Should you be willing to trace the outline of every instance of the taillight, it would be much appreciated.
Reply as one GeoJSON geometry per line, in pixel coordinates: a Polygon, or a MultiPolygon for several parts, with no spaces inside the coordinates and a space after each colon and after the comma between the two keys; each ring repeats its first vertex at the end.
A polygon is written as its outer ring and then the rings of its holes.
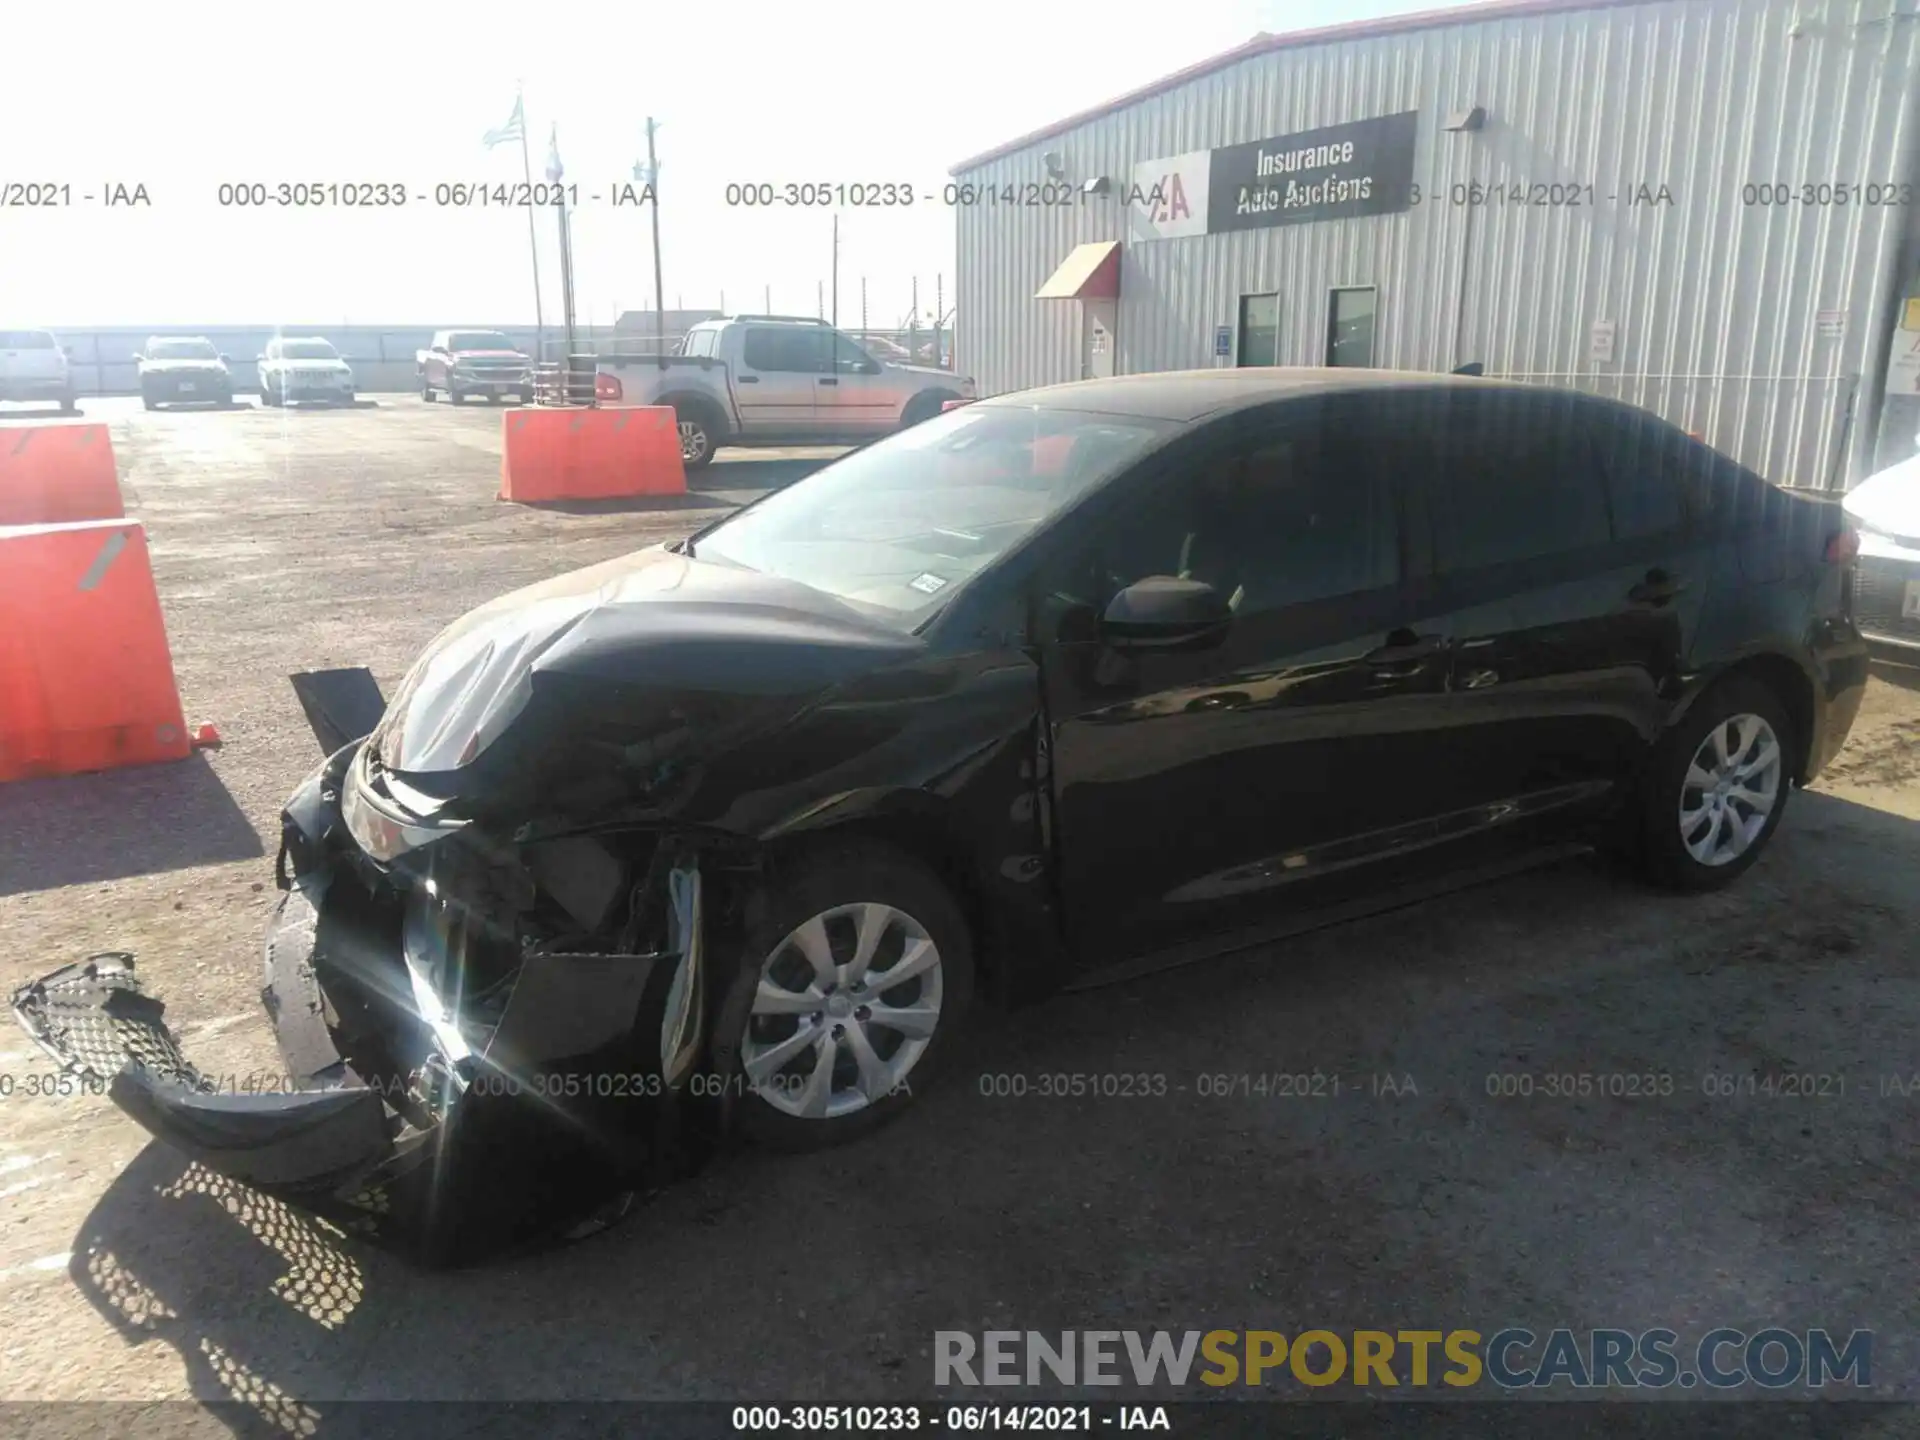
{"type": "Polygon", "coordinates": [[[596,399],[600,401],[619,401],[623,399],[624,393],[622,384],[616,377],[602,373],[597,373],[595,383],[596,399]]]}
{"type": "Polygon", "coordinates": [[[1826,550],[1826,561],[1831,564],[1847,564],[1856,559],[1860,552],[1860,536],[1858,530],[1851,526],[1847,526],[1830,538],[1826,550]]]}

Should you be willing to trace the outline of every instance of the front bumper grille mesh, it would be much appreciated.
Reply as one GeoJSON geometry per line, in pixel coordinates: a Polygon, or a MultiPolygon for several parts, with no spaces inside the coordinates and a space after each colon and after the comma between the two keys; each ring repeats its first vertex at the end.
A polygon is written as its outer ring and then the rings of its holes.
{"type": "Polygon", "coordinates": [[[1864,633],[1920,642],[1920,619],[1906,618],[1901,613],[1907,581],[1920,579],[1920,564],[1882,557],[1862,556],[1855,562],[1854,611],[1856,623],[1864,633]]]}
{"type": "Polygon", "coordinates": [[[73,1068],[104,1081],[112,1080],[130,1059],[157,1077],[197,1090],[208,1088],[205,1081],[185,1057],[163,1020],[164,1004],[141,992],[130,968],[131,956],[108,952],[45,979],[15,997],[15,1004],[31,1031],[73,1068]]]}

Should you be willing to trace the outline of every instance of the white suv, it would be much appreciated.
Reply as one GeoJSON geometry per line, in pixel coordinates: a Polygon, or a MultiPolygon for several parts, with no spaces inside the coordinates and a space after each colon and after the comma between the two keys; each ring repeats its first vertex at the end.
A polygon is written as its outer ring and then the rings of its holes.
{"type": "Polygon", "coordinates": [[[258,358],[259,395],[262,405],[284,405],[309,402],[352,404],[354,400],[354,377],[350,366],[327,339],[316,337],[275,337],[258,358]]]}
{"type": "Polygon", "coordinates": [[[0,330],[0,401],[57,401],[65,414],[76,410],[76,397],[70,363],[66,354],[49,331],[38,330],[0,330]]]}

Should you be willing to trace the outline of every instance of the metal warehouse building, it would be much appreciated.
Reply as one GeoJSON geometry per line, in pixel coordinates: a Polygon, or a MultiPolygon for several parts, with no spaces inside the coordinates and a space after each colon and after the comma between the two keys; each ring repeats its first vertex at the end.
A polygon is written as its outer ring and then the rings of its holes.
{"type": "Polygon", "coordinates": [[[1781,484],[1840,489],[1913,450],[1920,423],[1920,294],[1913,241],[1919,201],[1914,0],[1502,0],[1290,35],[1262,35],[1238,49],[959,165],[957,361],[986,394],[1085,377],[1231,364],[1362,365],[1440,372],[1478,361],[1488,374],[1597,391],[1652,408],[1781,484]]]}

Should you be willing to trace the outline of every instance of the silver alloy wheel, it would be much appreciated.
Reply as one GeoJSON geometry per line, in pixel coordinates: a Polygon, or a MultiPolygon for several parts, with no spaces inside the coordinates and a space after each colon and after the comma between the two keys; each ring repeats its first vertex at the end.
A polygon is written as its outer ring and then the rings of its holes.
{"type": "Polygon", "coordinates": [[[899,1087],[925,1051],[938,1025],[943,987],[940,953],[923,925],[907,913],[879,902],[841,905],[813,916],[790,932],[764,959],[741,1050],[748,1085],[778,1111],[803,1119],[834,1119],[863,1110],[899,1087]]]}
{"type": "Polygon", "coordinates": [[[1679,825],[1683,845],[1695,861],[1713,867],[1729,864],[1746,853],[1763,830],[1779,796],[1783,776],[1781,747],[1772,726],[1761,716],[1745,712],[1722,720],[1704,737],[1689,764],[1679,799],[1679,825]]]}
{"type": "Polygon", "coordinates": [[[706,456],[709,440],[703,426],[693,421],[681,419],[676,424],[681,443],[683,463],[697,462],[706,456]]]}

